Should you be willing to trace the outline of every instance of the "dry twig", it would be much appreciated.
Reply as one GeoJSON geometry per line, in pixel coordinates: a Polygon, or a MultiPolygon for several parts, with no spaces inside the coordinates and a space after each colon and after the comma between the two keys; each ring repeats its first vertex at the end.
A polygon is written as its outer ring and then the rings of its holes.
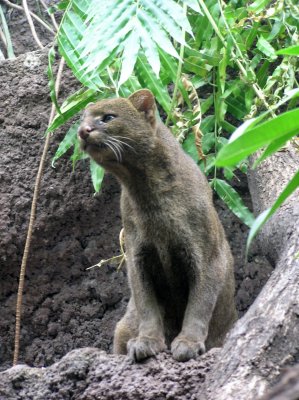
{"type": "MultiPolygon", "coordinates": [[[[22,301],[24,285],[24,281],[28,257],[30,249],[31,242],[33,229],[33,225],[35,220],[38,196],[45,163],[45,161],[50,141],[50,135],[48,134],[46,138],[37,174],[35,183],[28,228],[24,252],[21,266],[20,271],[18,291],[17,297],[16,314],[15,339],[15,344],[13,360],[13,365],[16,365],[18,361],[20,341],[21,315],[22,307],[22,301]]],[[[58,97],[58,95],[64,64],[64,59],[62,58],[60,62],[55,86],[56,93],[58,97]]],[[[55,106],[53,103],[49,120],[49,126],[52,121],[54,117],[55,113],[55,106]]]]}
{"type": "Polygon", "coordinates": [[[43,46],[38,37],[36,32],[32,18],[30,14],[29,8],[28,7],[27,0],[22,0],[23,8],[27,19],[32,33],[33,37],[40,48],[43,49],[44,46],[43,46]]]}
{"type": "MultiPolygon", "coordinates": [[[[54,15],[49,13],[49,15],[51,19],[52,23],[56,30],[57,32],[59,29],[59,27],[54,16],[54,15]]],[[[48,12],[48,8],[44,1],[42,0],[40,0],[41,3],[47,12],[48,12]]]]}
{"type": "MultiPolygon", "coordinates": [[[[34,13],[31,11],[29,11],[29,12],[32,17],[33,18],[43,26],[50,32],[54,35],[55,35],[55,33],[53,29],[38,16],[34,13]]],[[[2,3],[12,8],[22,11],[24,11],[23,7],[19,5],[12,3],[8,0],[0,0],[2,3]]]]}

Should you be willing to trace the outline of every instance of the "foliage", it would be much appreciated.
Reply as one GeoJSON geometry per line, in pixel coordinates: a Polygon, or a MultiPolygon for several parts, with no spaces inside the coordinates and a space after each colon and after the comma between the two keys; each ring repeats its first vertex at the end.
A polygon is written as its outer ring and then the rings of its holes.
{"type": "MultiPolygon", "coordinates": [[[[294,120],[297,114],[293,109],[297,102],[296,96],[289,101],[286,116],[282,115],[271,121],[275,116],[275,107],[290,99],[289,91],[298,86],[296,74],[298,67],[297,51],[298,47],[299,9],[293,0],[280,0],[276,2],[257,0],[249,4],[247,0],[234,0],[226,3],[220,0],[191,0],[185,1],[163,0],[129,0],[103,1],[99,13],[97,0],[72,0],[62,2],[65,11],[57,37],[58,49],[76,76],[85,88],[69,98],[61,107],[49,131],[56,129],[85,106],[93,98],[99,99],[114,96],[126,96],[141,87],[147,87],[153,92],[162,109],[167,114],[167,122],[186,150],[206,173],[214,176],[211,182],[216,191],[234,212],[248,225],[252,224],[253,218],[229,183],[235,175],[235,168],[246,171],[246,161],[241,160],[251,152],[247,150],[232,163],[220,163],[220,157],[231,152],[225,148],[230,134],[236,131],[229,145],[240,149],[240,139],[235,137],[246,130],[251,135],[248,141],[255,141],[255,149],[267,145],[264,156],[271,154],[287,141],[296,131],[294,120]],[[272,125],[275,129],[266,135],[260,131],[272,125]],[[277,122],[285,124],[286,119],[288,125],[280,130],[277,122]],[[221,170],[216,170],[216,165],[225,167],[221,170]],[[168,88],[173,86],[172,97],[168,88]],[[246,121],[242,128],[235,128],[246,121]],[[222,174],[227,181],[220,179],[222,174]],[[289,46],[289,50],[282,49],[289,46]]],[[[76,136],[73,141],[76,150],[76,136]]]]}
{"type": "MultiPolygon", "coordinates": [[[[1,5],[0,6],[0,30],[1,34],[3,31],[3,36],[5,40],[7,54],[7,58],[13,59],[15,57],[12,44],[11,37],[8,27],[6,19],[1,5]]],[[[0,60],[5,58],[1,50],[0,51],[0,60]]]]}

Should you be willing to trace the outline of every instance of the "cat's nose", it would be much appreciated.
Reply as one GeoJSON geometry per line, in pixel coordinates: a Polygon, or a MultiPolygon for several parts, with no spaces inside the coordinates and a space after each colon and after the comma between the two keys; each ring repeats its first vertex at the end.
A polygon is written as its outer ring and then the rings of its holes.
{"type": "Polygon", "coordinates": [[[81,125],[78,131],[79,136],[83,139],[85,139],[90,135],[88,134],[92,131],[92,127],[88,125],[81,125]]]}

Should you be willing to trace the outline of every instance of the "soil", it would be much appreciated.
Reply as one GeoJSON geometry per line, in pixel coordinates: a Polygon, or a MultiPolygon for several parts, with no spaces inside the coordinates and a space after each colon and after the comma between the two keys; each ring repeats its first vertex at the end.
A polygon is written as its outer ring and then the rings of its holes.
{"type": "MultiPolygon", "coordinates": [[[[22,322],[20,362],[38,367],[51,365],[71,350],[81,347],[90,346],[110,352],[114,327],[123,312],[129,297],[125,269],[118,271],[111,265],[86,271],[86,268],[102,259],[118,254],[118,235],[121,228],[119,205],[119,186],[110,175],[105,178],[102,192],[94,197],[87,161],[79,163],[74,173],[67,156],[56,163],[56,169],[51,167],[51,159],[68,126],[64,126],[52,138],[39,199],[31,251],[29,257],[24,296],[22,322]]],[[[47,51],[23,54],[15,60],[0,62],[0,91],[1,95],[0,122],[0,242],[0,359],[0,369],[4,370],[11,365],[14,337],[15,309],[19,270],[21,263],[29,217],[34,182],[43,145],[43,135],[46,129],[51,106],[47,81],[47,51]]],[[[248,229],[226,207],[220,200],[216,198],[215,202],[235,258],[236,302],[240,317],[249,308],[272,272],[273,268],[266,259],[259,255],[258,249],[253,246],[248,263],[245,259],[244,252],[248,229]]],[[[36,48],[28,30],[20,31],[24,18],[20,12],[14,10],[10,16],[15,51],[18,55],[36,48]]],[[[64,75],[61,93],[62,99],[75,90],[77,84],[68,70],[64,75]]],[[[250,199],[245,174],[233,183],[251,208],[250,199]]],[[[49,39],[46,34],[43,39],[46,44],[49,39]]]]}

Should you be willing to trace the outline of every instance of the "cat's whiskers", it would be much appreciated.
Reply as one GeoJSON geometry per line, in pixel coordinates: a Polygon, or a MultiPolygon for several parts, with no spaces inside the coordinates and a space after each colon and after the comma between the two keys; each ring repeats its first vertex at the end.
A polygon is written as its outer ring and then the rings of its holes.
{"type": "Polygon", "coordinates": [[[106,139],[105,143],[106,143],[108,147],[112,150],[115,155],[118,162],[120,163],[122,160],[122,149],[119,144],[115,143],[116,142],[111,141],[111,138],[107,139],[106,139]]]}
{"type": "Polygon", "coordinates": [[[137,143],[135,142],[137,141],[132,138],[124,136],[118,135],[117,138],[123,138],[121,139],[132,140],[130,141],[137,143]]]}
{"type": "Polygon", "coordinates": [[[136,152],[134,148],[129,144],[122,140],[121,140],[117,137],[118,138],[112,137],[108,138],[111,140],[112,140],[117,143],[122,147],[122,150],[124,150],[123,148],[124,144],[126,146],[135,152],[136,152]]]}
{"type": "Polygon", "coordinates": [[[105,143],[111,150],[114,154],[118,162],[120,162],[119,155],[115,148],[114,147],[112,143],[108,143],[108,141],[105,142],[105,143]]]}

